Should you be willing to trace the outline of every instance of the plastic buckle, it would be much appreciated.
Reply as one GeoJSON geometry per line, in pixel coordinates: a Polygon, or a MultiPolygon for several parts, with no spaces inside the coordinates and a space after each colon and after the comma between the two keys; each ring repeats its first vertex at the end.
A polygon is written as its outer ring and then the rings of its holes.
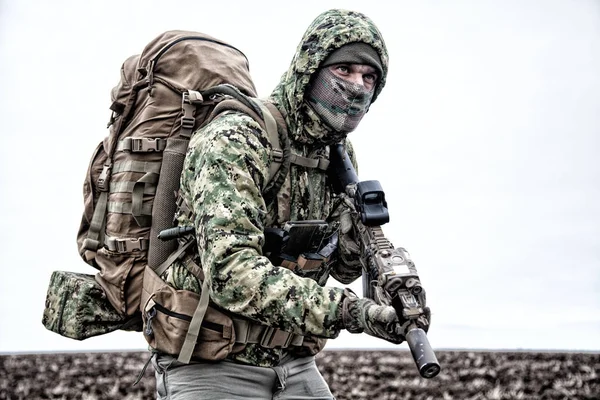
{"type": "Polygon", "coordinates": [[[144,245],[143,238],[120,238],[115,240],[115,244],[116,250],[120,253],[127,253],[144,250],[144,245]]]}
{"type": "Polygon", "coordinates": [[[132,151],[143,152],[156,152],[161,151],[161,138],[134,138],[132,145],[132,151]]]}
{"type": "Polygon", "coordinates": [[[201,93],[197,91],[189,90],[191,91],[184,92],[182,95],[182,106],[185,104],[193,104],[200,103],[204,101],[203,97],[201,93]]]}
{"type": "Polygon", "coordinates": [[[182,128],[187,129],[193,129],[193,128],[195,124],[195,118],[191,117],[188,117],[184,116],[183,118],[182,116],[181,122],[182,128]]]}
{"type": "Polygon", "coordinates": [[[283,151],[279,149],[273,149],[272,152],[273,161],[276,162],[282,162],[284,157],[283,156],[283,151]]]}
{"type": "Polygon", "coordinates": [[[182,107],[183,115],[181,119],[181,135],[187,138],[191,136],[192,130],[196,122],[195,119],[196,105],[203,102],[203,98],[200,92],[190,90],[182,94],[182,107]]]}
{"type": "Polygon", "coordinates": [[[149,138],[131,137],[127,137],[122,140],[123,151],[136,152],[158,152],[164,150],[164,140],[160,138],[149,138]]]}
{"type": "Polygon", "coordinates": [[[108,190],[108,186],[107,184],[109,179],[110,173],[111,164],[108,164],[104,165],[102,170],[98,178],[97,183],[97,188],[101,191],[106,191],[108,190]]]}

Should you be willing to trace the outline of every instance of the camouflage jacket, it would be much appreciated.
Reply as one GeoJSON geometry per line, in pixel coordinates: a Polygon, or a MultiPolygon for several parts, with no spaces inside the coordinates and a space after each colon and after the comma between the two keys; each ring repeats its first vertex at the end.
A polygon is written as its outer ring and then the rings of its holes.
{"type": "MultiPolygon", "coordinates": [[[[271,158],[271,146],[265,133],[253,119],[240,113],[228,112],[219,116],[192,136],[181,179],[181,193],[195,215],[192,222],[180,214],[178,224],[195,226],[198,249],[198,260],[208,281],[211,300],[219,307],[263,324],[297,334],[328,338],[336,337],[342,327],[339,310],[343,292],[341,288],[323,286],[330,275],[343,283],[349,283],[361,275],[359,263],[334,262],[309,276],[301,276],[288,269],[273,264],[261,253],[265,238],[264,228],[279,227],[287,221],[318,219],[330,221],[332,231],[338,224],[332,216],[337,204],[323,171],[292,165],[274,204],[267,205],[263,197],[271,158]]],[[[362,14],[340,10],[331,10],[319,16],[308,29],[298,48],[290,68],[269,98],[284,115],[290,136],[292,153],[311,158],[328,157],[328,145],[346,140],[344,136],[330,130],[304,102],[304,92],[312,74],[331,51],[347,43],[361,41],[370,44],[379,52],[385,73],[380,79],[374,99],[384,85],[387,68],[387,53],[381,36],[371,21],[362,14]]],[[[275,366],[286,352],[279,349],[268,349],[250,343],[243,351],[229,356],[237,361],[262,366],[275,366]]],[[[167,281],[176,288],[200,292],[200,283],[184,266],[176,263],[167,272],[167,281]]]]}

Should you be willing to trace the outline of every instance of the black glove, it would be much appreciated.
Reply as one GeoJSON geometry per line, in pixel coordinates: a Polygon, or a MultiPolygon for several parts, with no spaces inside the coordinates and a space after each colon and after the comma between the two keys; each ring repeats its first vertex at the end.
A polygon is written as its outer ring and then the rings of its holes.
{"type": "Polygon", "coordinates": [[[358,298],[354,293],[349,290],[345,290],[345,294],[342,305],[342,317],[344,326],[350,333],[359,333],[364,332],[375,337],[381,338],[395,344],[401,344],[405,339],[405,332],[393,307],[378,305],[373,300],[366,298],[358,298]]]}

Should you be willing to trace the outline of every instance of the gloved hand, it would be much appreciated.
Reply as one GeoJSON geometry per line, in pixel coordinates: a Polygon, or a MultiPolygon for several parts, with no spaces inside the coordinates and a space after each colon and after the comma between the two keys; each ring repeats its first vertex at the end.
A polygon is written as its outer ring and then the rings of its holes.
{"type": "Polygon", "coordinates": [[[351,199],[346,194],[342,193],[340,196],[341,201],[336,210],[332,213],[332,217],[336,218],[340,221],[339,242],[339,255],[343,263],[348,267],[358,269],[362,269],[361,258],[361,250],[356,238],[356,234],[354,231],[353,220],[356,216],[357,212],[351,199]]]}
{"type": "Polygon", "coordinates": [[[364,332],[375,337],[381,338],[395,344],[401,344],[405,339],[405,331],[398,318],[395,309],[390,306],[384,306],[376,304],[373,300],[366,298],[358,298],[354,293],[346,289],[342,305],[342,317],[344,326],[350,333],[359,333],[364,332]]]}
{"type": "Polygon", "coordinates": [[[418,327],[422,329],[427,333],[428,332],[431,321],[431,312],[429,307],[424,307],[423,310],[424,310],[424,314],[418,317],[415,322],[418,327]]]}

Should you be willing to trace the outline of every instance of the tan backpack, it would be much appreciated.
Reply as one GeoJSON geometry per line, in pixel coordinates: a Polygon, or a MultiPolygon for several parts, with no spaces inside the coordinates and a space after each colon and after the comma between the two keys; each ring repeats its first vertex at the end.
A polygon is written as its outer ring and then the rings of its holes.
{"type": "Polygon", "coordinates": [[[258,100],[245,55],[231,45],[201,33],[182,31],[170,31],[162,34],[149,43],[140,55],[131,56],[122,65],[120,82],[112,91],[112,115],[109,123],[110,133],[94,151],[84,184],[84,211],[77,239],[79,253],[85,261],[99,271],[96,276],[56,270],[50,280],[43,318],[45,327],[64,336],[80,340],[120,329],[141,331],[140,304],[145,266],[156,270],[177,248],[177,241],[160,241],[157,234],[173,225],[180,174],[191,134],[215,115],[217,103],[220,111],[235,110],[244,112],[251,116],[267,131],[272,147],[273,162],[270,169],[270,183],[265,193],[266,198],[273,198],[289,168],[289,145],[282,117],[273,105],[258,100]]]}

